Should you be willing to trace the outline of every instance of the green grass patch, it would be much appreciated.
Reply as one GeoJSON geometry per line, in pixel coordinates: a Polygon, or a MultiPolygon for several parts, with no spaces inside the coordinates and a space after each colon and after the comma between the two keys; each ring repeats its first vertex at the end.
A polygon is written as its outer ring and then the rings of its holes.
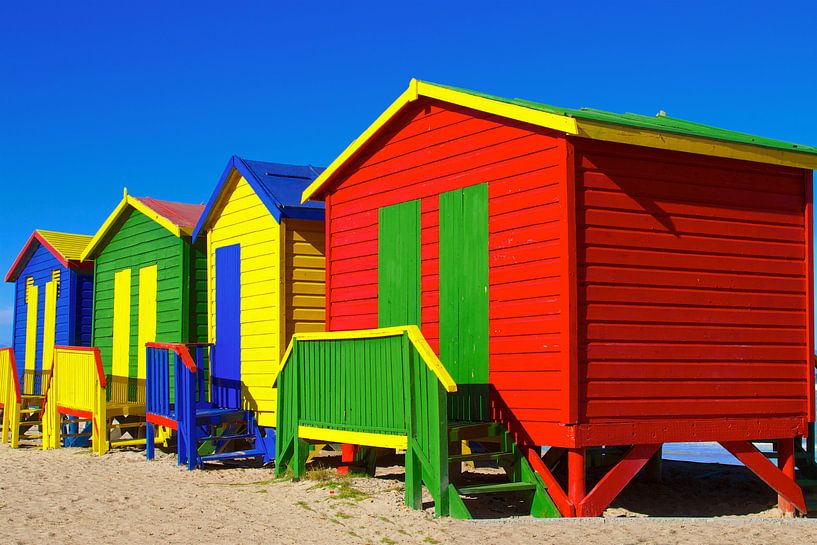
{"type": "Polygon", "coordinates": [[[314,509],[310,506],[304,501],[298,501],[294,504],[308,511],[314,512],[314,509]]]}

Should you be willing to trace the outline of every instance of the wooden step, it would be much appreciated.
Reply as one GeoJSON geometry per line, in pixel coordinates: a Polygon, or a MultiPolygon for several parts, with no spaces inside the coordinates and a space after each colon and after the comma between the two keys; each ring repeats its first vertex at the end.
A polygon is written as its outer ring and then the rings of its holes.
{"type": "Polygon", "coordinates": [[[474,495],[496,493],[525,491],[532,491],[536,489],[536,487],[533,483],[521,482],[512,482],[508,483],[504,483],[483,485],[479,485],[463,487],[458,489],[458,494],[467,496],[474,495]]]}
{"type": "Polygon", "coordinates": [[[137,422],[135,423],[112,424],[110,429],[118,429],[120,430],[125,429],[142,428],[146,426],[146,422],[137,422]]]}
{"type": "Polygon", "coordinates": [[[479,423],[469,422],[456,422],[449,424],[449,441],[453,442],[457,441],[472,440],[491,438],[498,438],[502,437],[505,431],[501,424],[494,422],[479,423]]]}
{"type": "Polygon", "coordinates": [[[260,458],[265,456],[265,451],[258,449],[249,449],[251,450],[246,450],[227,452],[214,453],[214,454],[203,456],[200,459],[202,463],[216,461],[235,459],[260,458]]]}
{"type": "Polygon", "coordinates": [[[464,462],[481,462],[490,461],[499,463],[512,461],[515,457],[512,453],[502,452],[486,452],[482,453],[458,454],[449,456],[449,462],[453,463],[464,462]]]}
{"type": "Polygon", "coordinates": [[[236,435],[213,435],[201,437],[197,439],[198,442],[215,441],[220,441],[222,442],[230,440],[247,439],[255,439],[255,434],[238,434],[236,435]]]}

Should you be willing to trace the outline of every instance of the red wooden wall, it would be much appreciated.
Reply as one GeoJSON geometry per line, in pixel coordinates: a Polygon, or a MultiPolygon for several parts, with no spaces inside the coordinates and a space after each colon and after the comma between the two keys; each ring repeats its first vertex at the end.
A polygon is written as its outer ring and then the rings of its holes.
{"type": "Polygon", "coordinates": [[[343,171],[327,202],[328,248],[328,326],[331,331],[377,327],[377,234],[378,208],[421,198],[422,331],[436,351],[439,346],[439,194],[479,183],[489,183],[489,212],[490,382],[496,389],[496,399],[505,416],[523,428],[538,422],[559,422],[564,415],[564,360],[561,356],[563,323],[561,319],[563,269],[561,228],[563,183],[566,172],[566,140],[494,117],[434,103],[426,103],[413,108],[391,123],[391,130],[369,145],[368,153],[343,171]]]}
{"type": "Polygon", "coordinates": [[[688,419],[735,417],[767,418],[804,415],[808,413],[810,358],[809,262],[805,213],[807,184],[802,170],[576,139],[577,231],[579,295],[579,334],[580,421],[592,423],[670,419],[675,423],[688,419]]]}

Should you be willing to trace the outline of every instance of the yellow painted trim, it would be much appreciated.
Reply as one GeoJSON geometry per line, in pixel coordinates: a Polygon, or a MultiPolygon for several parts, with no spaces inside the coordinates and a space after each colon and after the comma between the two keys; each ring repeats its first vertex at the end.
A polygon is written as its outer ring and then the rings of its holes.
{"type": "Polygon", "coordinates": [[[490,99],[412,79],[407,90],[398,97],[371,125],[340,154],[302,194],[302,202],[307,201],[324,186],[333,175],[338,170],[349,160],[389,121],[407,104],[416,100],[421,96],[496,115],[571,134],[577,134],[576,120],[571,117],[545,112],[522,106],[490,99]]]}
{"type": "Polygon", "coordinates": [[[130,354],[130,325],[131,303],[131,269],[124,269],[114,274],[114,300],[112,334],[112,359],[111,374],[120,377],[129,377],[130,354]]]}
{"type": "Polygon", "coordinates": [[[690,153],[800,168],[817,169],[817,156],[798,152],[774,149],[757,146],[664,132],[654,131],[592,121],[579,120],[578,125],[578,136],[591,139],[690,153]]]}
{"type": "Polygon", "coordinates": [[[58,278],[46,283],[45,298],[44,321],[42,360],[42,371],[50,370],[53,363],[53,355],[55,343],[57,295],[59,280],[59,271],[55,271],[58,278]]]}
{"type": "Polygon", "coordinates": [[[89,243],[82,253],[80,260],[85,261],[91,258],[97,249],[103,242],[119,218],[124,214],[128,207],[135,209],[166,229],[171,232],[174,236],[179,237],[187,233],[183,233],[180,227],[164,217],[158,214],[135,198],[129,195],[126,191],[122,200],[108,217],[89,243]]]}
{"type": "Polygon", "coordinates": [[[418,99],[417,81],[412,79],[408,88],[357,138],[306,188],[302,195],[302,202],[309,200],[329,179],[339,169],[359,151],[365,144],[372,137],[393,117],[407,104],[418,99]]]}
{"type": "Polygon", "coordinates": [[[569,134],[577,134],[577,124],[575,118],[563,115],[550,113],[535,109],[478,96],[424,82],[417,82],[417,91],[418,95],[454,104],[460,106],[511,119],[551,129],[569,134]]]}
{"type": "Polygon", "coordinates": [[[146,354],[145,343],[156,341],[157,317],[157,299],[158,265],[150,265],[139,269],[138,277],[138,311],[137,378],[144,379],[146,375],[146,354]]]}
{"type": "MultiPolygon", "coordinates": [[[[318,340],[378,338],[407,334],[410,340],[426,364],[435,374],[440,382],[448,392],[456,392],[458,386],[425,339],[417,325],[408,325],[362,330],[308,333],[298,333],[293,336],[293,340],[303,341],[318,340]]],[[[281,362],[286,362],[290,354],[294,342],[291,342],[281,362]]]]}
{"type": "Polygon", "coordinates": [[[332,429],[307,426],[298,426],[298,435],[299,439],[315,440],[327,443],[341,443],[375,447],[389,448],[402,450],[406,450],[408,442],[407,436],[403,435],[384,434],[360,432],[337,430],[332,429]]]}
{"type": "Polygon", "coordinates": [[[302,203],[314,197],[347,162],[352,159],[371,138],[407,104],[422,96],[531,124],[590,139],[630,144],[649,147],[800,168],[817,169],[817,156],[794,151],[780,150],[745,144],[727,142],[706,138],[689,136],[663,131],[643,129],[587,120],[579,120],[569,116],[550,113],[471,94],[412,79],[408,89],[402,94],[309,185],[302,195],[302,203]]]}
{"type": "Polygon", "coordinates": [[[28,278],[26,287],[27,293],[26,340],[25,347],[26,345],[24,368],[26,372],[24,376],[23,393],[33,393],[33,373],[36,368],[36,346],[39,292],[39,287],[33,284],[33,277],[30,283],[28,278]]]}

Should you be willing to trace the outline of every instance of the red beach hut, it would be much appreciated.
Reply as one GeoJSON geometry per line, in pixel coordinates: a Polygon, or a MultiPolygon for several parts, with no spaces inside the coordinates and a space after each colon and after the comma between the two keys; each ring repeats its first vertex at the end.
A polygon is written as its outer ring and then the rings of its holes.
{"type": "Polygon", "coordinates": [[[780,494],[782,509],[806,511],[803,496],[794,479],[794,445],[814,419],[812,216],[812,170],[817,164],[817,149],[714,128],[661,115],[654,117],[555,107],[412,80],[408,89],[306,189],[303,198],[326,201],[327,331],[342,331],[416,323],[459,387],[454,409],[460,420],[490,420],[505,425],[548,487],[548,493],[564,516],[598,516],[665,442],[718,441],[780,494]],[[628,445],[623,458],[589,491],[585,479],[587,447],[628,445]],[[414,273],[398,279],[406,289],[382,319],[386,279],[384,248],[390,248],[388,259],[418,259],[414,273]],[[539,446],[553,446],[551,458],[563,452],[570,472],[567,490],[560,487],[539,455],[539,446]],[[751,441],[776,439],[781,467],[774,467],[751,441]]]}

